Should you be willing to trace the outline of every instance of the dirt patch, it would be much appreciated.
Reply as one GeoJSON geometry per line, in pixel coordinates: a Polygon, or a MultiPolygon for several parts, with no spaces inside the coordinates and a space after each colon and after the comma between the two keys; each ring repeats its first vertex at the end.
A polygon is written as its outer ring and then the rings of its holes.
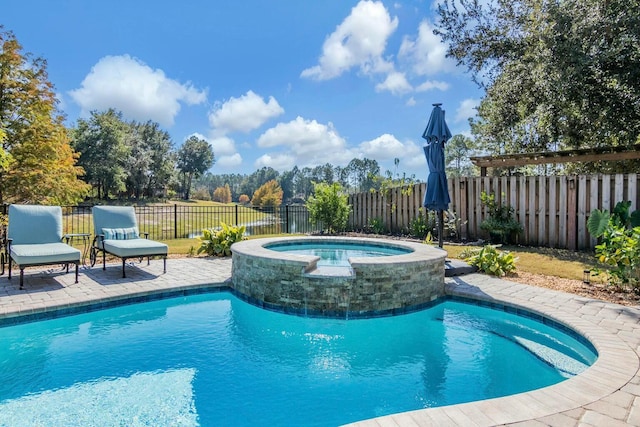
{"type": "Polygon", "coordinates": [[[624,292],[611,286],[606,285],[601,283],[593,282],[586,284],[579,280],[561,278],[552,276],[540,275],[524,272],[518,272],[505,278],[505,279],[515,282],[571,293],[590,298],[602,300],[628,306],[636,306],[640,304],[640,295],[633,292],[624,292]]]}

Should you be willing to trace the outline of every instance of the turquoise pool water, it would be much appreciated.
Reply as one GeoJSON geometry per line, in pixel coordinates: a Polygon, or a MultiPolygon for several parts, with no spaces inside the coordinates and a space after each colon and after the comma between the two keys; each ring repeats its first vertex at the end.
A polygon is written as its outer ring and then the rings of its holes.
{"type": "Polygon", "coordinates": [[[449,300],[426,310],[401,316],[351,321],[295,317],[263,310],[243,302],[226,292],[148,302],[61,318],[0,328],[0,425],[36,425],[59,426],[77,425],[276,426],[332,426],[397,412],[508,395],[557,383],[586,369],[597,356],[579,340],[536,321],[497,310],[449,300]]]}
{"type": "Polygon", "coordinates": [[[288,242],[265,245],[265,248],[280,252],[286,252],[304,255],[312,255],[321,257],[316,265],[335,266],[349,266],[348,258],[352,257],[373,257],[399,255],[410,253],[410,250],[394,246],[372,245],[357,243],[315,242],[310,242],[292,243],[288,242]]]}

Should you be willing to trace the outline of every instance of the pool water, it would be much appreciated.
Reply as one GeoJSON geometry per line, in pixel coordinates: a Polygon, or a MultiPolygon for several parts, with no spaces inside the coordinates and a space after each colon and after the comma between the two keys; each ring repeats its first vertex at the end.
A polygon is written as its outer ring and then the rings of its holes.
{"type": "Polygon", "coordinates": [[[470,304],[448,301],[419,312],[400,316],[350,321],[289,316],[254,307],[225,292],[142,303],[50,320],[0,328],[0,425],[100,425],[253,426],[257,425],[300,426],[333,426],[391,413],[502,396],[551,385],[579,373],[595,361],[596,355],[577,339],[534,320],[470,304]]]}
{"type": "Polygon", "coordinates": [[[352,257],[373,257],[399,255],[410,253],[408,249],[392,246],[326,242],[286,243],[272,244],[265,246],[268,249],[280,252],[285,252],[304,255],[311,255],[321,257],[317,264],[319,266],[350,266],[348,259],[352,257]]]}

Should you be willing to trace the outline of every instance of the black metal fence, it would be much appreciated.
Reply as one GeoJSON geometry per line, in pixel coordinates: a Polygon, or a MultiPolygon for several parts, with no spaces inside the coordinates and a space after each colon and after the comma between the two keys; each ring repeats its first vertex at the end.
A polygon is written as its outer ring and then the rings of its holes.
{"type": "MultiPolygon", "coordinates": [[[[226,206],[195,206],[171,204],[157,205],[135,206],[139,232],[144,233],[149,233],[149,238],[156,240],[166,240],[184,238],[192,238],[202,234],[202,230],[206,228],[217,228],[223,223],[230,225],[245,225],[248,235],[259,235],[289,233],[308,233],[320,231],[320,226],[311,224],[308,211],[304,205],[286,205],[277,207],[261,208],[238,205],[226,206]]],[[[85,233],[94,234],[92,212],[92,206],[63,206],[63,233],[85,233]]],[[[8,205],[0,205],[0,212],[6,215],[8,210],[8,205]]]]}

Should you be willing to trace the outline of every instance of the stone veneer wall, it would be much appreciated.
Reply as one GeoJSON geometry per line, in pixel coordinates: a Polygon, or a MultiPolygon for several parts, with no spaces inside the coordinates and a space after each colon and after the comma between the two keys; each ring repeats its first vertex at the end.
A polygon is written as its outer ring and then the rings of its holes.
{"type": "Polygon", "coordinates": [[[233,245],[232,286],[240,296],[257,305],[292,313],[341,317],[352,314],[388,314],[395,311],[401,312],[411,308],[425,305],[444,295],[444,260],[447,253],[425,245],[406,242],[415,250],[409,254],[393,256],[351,259],[351,266],[354,274],[350,276],[336,275],[331,269],[315,268],[318,257],[294,255],[262,249],[262,244],[271,243],[275,239],[257,239],[233,245]]]}

